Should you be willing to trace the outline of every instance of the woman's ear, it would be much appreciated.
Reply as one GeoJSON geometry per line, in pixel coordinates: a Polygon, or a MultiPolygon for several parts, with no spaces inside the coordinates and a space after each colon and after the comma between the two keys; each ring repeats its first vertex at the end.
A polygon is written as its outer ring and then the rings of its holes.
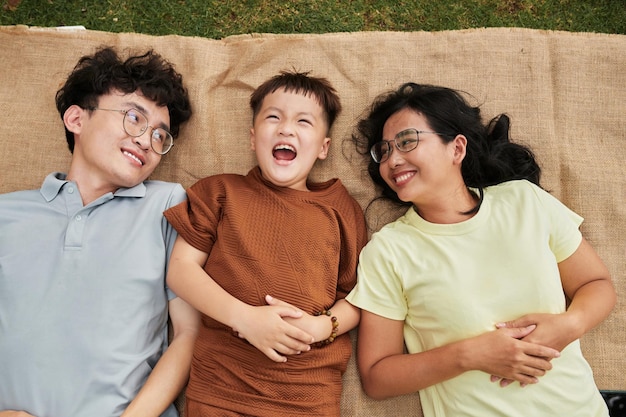
{"type": "Polygon", "coordinates": [[[72,105],[64,112],[63,118],[64,124],[67,130],[76,134],[80,134],[82,129],[82,125],[83,117],[86,111],[78,105],[72,105]]]}
{"type": "Polygon", "coordinates": [[[465,157],[467,149],[467,138],[463,135],[459,134],[452,140],[454,152],[454,163],[461,164],[465,157]]]}

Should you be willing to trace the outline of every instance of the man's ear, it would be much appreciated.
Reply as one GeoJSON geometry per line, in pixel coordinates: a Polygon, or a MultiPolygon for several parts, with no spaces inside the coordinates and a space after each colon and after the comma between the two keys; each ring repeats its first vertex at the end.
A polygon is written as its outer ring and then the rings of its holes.
{"type": "Polygon", "coordinates": [[[65,112],[63,116],[64,124],[67,130],[76,134],[80,134],[82,129],[82,122],[86,112],[84,109],[77,105],[71,105],[65,112]]]}
{"type": "Polygon", "coordinates": [[[331,141],[331,138],[327,137],[325,138],[324,138],[320,152],[318,155],[318,159],[322,160],[327,158],[325,157],[327,157],[331,141]]]}
{"type": "Polygon", "coordinates": [[[463,135],[459,134],[453,139],[454,155],[454,163],[461,164],[464,159],[466,155],[467,147],[467,138],[463,135]]]}

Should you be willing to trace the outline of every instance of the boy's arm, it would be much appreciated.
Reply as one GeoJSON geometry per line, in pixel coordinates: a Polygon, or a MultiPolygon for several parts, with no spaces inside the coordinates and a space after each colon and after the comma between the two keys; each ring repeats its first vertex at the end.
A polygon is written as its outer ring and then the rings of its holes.
{"type": "Polygon", "coordinates": [[[158,417],[175,399],[181,391],[186,383],[188,378],[194,343],[196,338],[200,322],[198,312],[192,307],[180,298],[174,298],[169,303],[169,315],[173,331],[173,337],[169,346],[154,368],[145,384],[121,416],[128,417],[139,416],[143,417],[150,416],[158,417]]]}
{"type": "MultiPolygon", "coordinates": [[[[331,312],[330,316],[326,315],[313,316],[302,311],[302,318],[285,318],[292,324],[312,335],[315,342],[327,340],[331,334],[335,337],[350,331],[358,325],[360,318],[360,309],[354,306],[344,299],[340,299],[329,309],[331,312]],[[337,328],[333,329],[332,317],[336,318],[337,328]]],[[[297,307],[268,295],[265,301],[270,305],[277,306],[290,307],[301,311],[297,307]]]]}
{"type": "Polygon", "coordinates": [[[169,288],[189,303],[199,311],[231,328],[271,359],[278,362],[283,362],[287,360],[284,355],[296,354],[310,349],[309,345],[312,336],[285,321],[282,317],[298,317],[302,314],[294,308],[281,306],[251,306],[242,302],[227,292],[210,277],[203,268],[208,256],[205,252],[200,251],[178,236],[171,256],[167,281],[169,288]]]}
{"type": "Polygon", "coordinates": [[[5,410],[7,411],[0,411],[0,417],[36,417],[23,411],[5,410]]]}

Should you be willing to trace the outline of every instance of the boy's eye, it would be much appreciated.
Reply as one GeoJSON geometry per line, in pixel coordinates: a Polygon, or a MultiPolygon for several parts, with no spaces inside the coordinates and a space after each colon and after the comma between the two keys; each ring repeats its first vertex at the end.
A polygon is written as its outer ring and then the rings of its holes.
{"type": "Polygon", "coordinates": [[[312,122],[310,120],[306,119],[300,119],[299,122],[301,123],[305,123],[311,125],[312,125],[312,122]]]}

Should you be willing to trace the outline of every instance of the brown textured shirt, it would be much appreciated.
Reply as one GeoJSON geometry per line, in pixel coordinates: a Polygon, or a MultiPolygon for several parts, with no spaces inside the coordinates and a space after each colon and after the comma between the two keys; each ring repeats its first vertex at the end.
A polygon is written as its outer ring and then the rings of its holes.
{"type": "MultiPolygon", "coordinates": [[[[366,226],[361,208],[338,179],[316,184],[308,184],[309,192],[275,186],[262,177],[260,169],[256,167],[246,175],[224,174],[202,179],[187,190],[189,200],[169,210],[164,214],[178,232],[189,244],[208,254],[205,271],[230,294],[250,305],[265,305],[264,296],[268,294],[295,305],[310,314],[329,308],[339,299],[345,297],[355,284],[358,256],[367,239],[366,226]]],[[[337,338],[332,344],[290,357],[286,363],[275,363],[246,341],[232,334],[231,329],[204,315],[201,328],[195,348],[189,385],[186,395],[191,400],[246,415],[263,416],[339,416],[342,374],[352,351],[348,333],[337,338]]]]}

